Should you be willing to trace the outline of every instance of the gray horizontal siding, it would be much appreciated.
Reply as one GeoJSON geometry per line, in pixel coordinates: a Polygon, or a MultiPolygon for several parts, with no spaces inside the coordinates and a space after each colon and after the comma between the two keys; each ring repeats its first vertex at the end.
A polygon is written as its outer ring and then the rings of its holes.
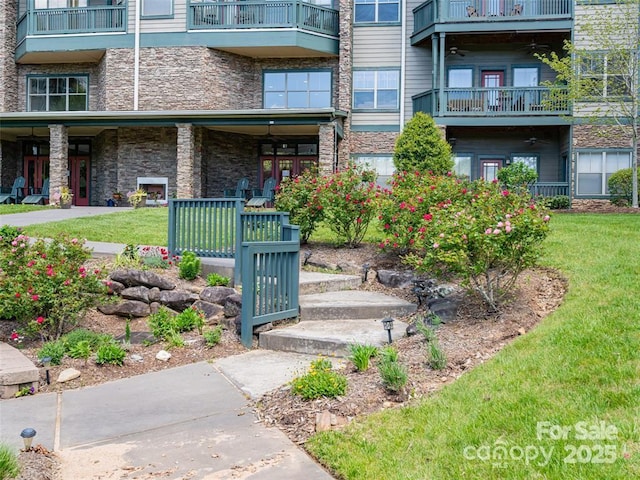
{"type": "Polygon", "coordinates": [[[401,61],[401,26],[374,26],[372,27],[354,27],[353,32],[353,68],[382,67],[396,67],[400,65],[401,61]]]}

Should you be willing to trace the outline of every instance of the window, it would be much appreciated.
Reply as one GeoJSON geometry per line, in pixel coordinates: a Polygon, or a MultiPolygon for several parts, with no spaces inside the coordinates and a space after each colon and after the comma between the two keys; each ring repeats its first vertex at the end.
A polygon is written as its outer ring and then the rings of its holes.
{"type": "Polygon", "coordinates": [[[355,4],[354,23],[370,23],[393,22],[399,22],[399,0],[355,0],[355,4]]]}
{"type": "Polygon", "coordinates": [[[538,174],[538,155],[515,154],[511,156],[511,163],[513,164],[518,163],[522,163],[536,171],[538,174]]]}
{"type": "Polygon", "coordinates": [[[84,76],[60,76],[58,77],[34,77],[28,78],[28,111],[82,111],[87,110],[88,90],[88,77],[84,76]]]}
{"type": "Polygon", "coordinates": [[[454,156],[454,173],[460,177],[464,177],[471,178],[472,154],[456,153],[454,156]]]}
{"type": "Polygon", "coordinates": [[[384,188],[390,188],[390,182],[395,171],[395,168],[392,155],[356,155],[352,158],[356,164],[361,166],[365,166],[376,171],[377,175],[376,183],[384,188]]]}
{"type": "Polygon", "coordinates": [[[142,7],[141,16],[173,16],[173,0],[142,0],[142,7]]]}
{"type": "Polygon", "coordinates": [[[635,60],[630,58],[631,52],[625,51],[618,51],[609,53],[584,53],[579,57],[579,66],[582,82],[581,87],[584,98],[592,98],[596,100],[603,97],[622,97],[629,96],[631,80],[631,76],[628,71],[631,66],[635,65],[635,60]]]}
{"type": "Polygon", "coordinates": [[[381,109],[398,110],[399,71],[395,70],[365,70],[357,71],[353,71],[354,79],[353,109],[381,109]]]}
{"type": "Polygon", "coordinates": [[[577,160],[577,195],[605,195],[609,194],[607,182],[611,174],[619,170],[630,167],[630,152],[601,151],[603,152],[579,152],[577,160]]]}
{"type": "Polygon", "coordinates": [[[264,72],[264,108],[325,108],[331,106],[331,71],[288,71],[284,72],[264,72]]]}

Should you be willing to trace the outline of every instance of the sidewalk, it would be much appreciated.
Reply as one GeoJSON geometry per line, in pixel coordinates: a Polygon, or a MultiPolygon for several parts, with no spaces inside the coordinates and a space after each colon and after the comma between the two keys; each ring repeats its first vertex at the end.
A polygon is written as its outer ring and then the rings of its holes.
{"type": "MultiPolygon", "coordinates": [[[[34,442],[58,453],[63,462],[63,480],[118,479],[126,478],[183,480],[244,479],[279,480],[283,479],[328,480],[333,478],[276,428],[267,428],[257,421],[250,407],[248,398],[256,399],[266,392],[284,384],[309,364],[314,357],[287,353],[256,350],[210,363],[198,363],[56,394],[44,394],[0,401],[0,441],[19,448],[23,445],[19,435],[23,428],[32,427],[38,432],[34,442]]],[[[123,211],[118,208],[96,207],[74,207],[68,210],[56,209],[0,216],[0,223],[18,226],[123,211]]],[[[95,254],[117,254],[124,248],[124,244],[88,242],[95,254]]]]}

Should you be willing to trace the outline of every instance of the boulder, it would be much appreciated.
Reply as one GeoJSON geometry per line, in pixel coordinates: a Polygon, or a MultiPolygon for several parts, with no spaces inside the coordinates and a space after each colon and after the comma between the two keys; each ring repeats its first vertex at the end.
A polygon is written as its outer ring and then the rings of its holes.
{"type": "Polygon", "coordinates": [[[200,299],[206,302],[216,304],[223,305],[228,297],[237,293],[235,289],[229,287],[219,286],[205,287],[200,293],[200,299]]]}
{"type": "Polygon", "coordinates": [[[213,303],[206,302],[202,300],[197,300],[191,307],[196,308],[204,313],[205,317],[205,321],[209,324],[217,324],[224,315],[224,308],[220,305],[213,303]]]}
{"type": "Polygon", "coordinates": [[[388,270],[377,270],[377,276],[378,282],[385,286],[392,288],[403,288],[409,286],[412,282],[415,277],[413,273],[409,272],[404,272],[388,270]]]}
{"type": "Polygon", "coordinates": [[[107,315],[116,315],[126,317],[147,317],[150,313],[150,306],[146,303],[134,300],[126,300],[118,304],[109,304],[98,306],[99,311],[107,315]]]}
{"type": "Polygon", "coordinates": [[[438,317],[442,323],[446,323],[456,319],[458,308],[462,300],[461,296],[456,295],[452,295],[445,298],[436,298],[428,301],[428,305],[430,313],[438,317]]]}
{"type": "Polygon", "coordinates": [[[121,297],[126,299],[135,300],[147,303],[149,303],[149,289],[144,286],[137,286],[133,287],[125,288],[119,293],[121,297]]]}
{"type": "Polygon", "coordinates": [[[158,360],[166,362],[171,358],[171,353],[168,352],[164,350],[160,350],[156,355],[155,358],[158,360]]]}
{"type": "Polygon", "coordinates": [[[172,290],[176,288],[176,284],[168,279],[153,272],[146,270],[126,269],[128,270],[115,270],[109,275],[112,281],[120,282],[127,287],[129,287],[141,285],[150,288],[157,287],[161,290],[172,290]]]}
{"type": "Polygon", "coordinates": [[[272,330],[274,325],[270,322],[265,324],[254,327],[253,332],[255,335],[272,330]]]}
{"type": "Polygon", "coordinates": [[[81,372],[73,368],[68,368],[62,371],[61,371],[58,377],[57,382],[60,383],[68,382],[81,376],[81,372]]]}
{"type": "Polygon", "coordinates": [[[180,312],[190,307],[199,298],[197,294],[182,291],[168,290],[164,290],[159,293],[158,302],[168,307],[176,310],[180,312]]]}
{"type": "Polygon", "coordinates": [[[113,280],[109,280],[105,282],[105,283],[109,289],[109,294],[114,294],[119,295],[120,293],[125,287],[126,286],[121,283],[113,280]]]}
{"type": "Polygon", "coordinates": [[[150,304],[151,303],[155,302],[159,302],[160,296],[160,290],[158,287],[154,287],[150,289],[149,288],[148,295],[150,304]]]}
{"type": "Polygon", "coordinates": [[[227,317],[234,317],[239,315],[241,311],[242,305],[242,295],[238,294],[228,296],[224,304],[224,315],[227,317]]]}

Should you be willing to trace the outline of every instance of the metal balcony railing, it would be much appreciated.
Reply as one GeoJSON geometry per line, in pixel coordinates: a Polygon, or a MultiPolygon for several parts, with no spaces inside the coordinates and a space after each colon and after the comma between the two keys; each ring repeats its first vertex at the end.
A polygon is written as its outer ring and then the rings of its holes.
{"type": "Polygon", "coordinates": [[[46,35],[115,32],[125,32],[127,27],[126,20],[126,5],[116,5],[112,6],[104,6],[42,9],[29,9],[18,19],[17,32],[18,42],[30,35],[46,35]]]}
{"type": "Polygon", "coordinates": [[[413,112],[422,111],[433,116],[519,116],[542,115],[565,115],[570,113],[567,97],[567,89],[562,87],[491,87],[489,88],[446,88],[443,95],[444,103],[440,103],[439,90],[430,90],[413,97],[413,112]]]}
{"type": "Polygon", "coordinates": [[[241,1],[207,2],[189,3],[189,29],[241,29],[264,28],[299,28],[337,37],[339,30],[339,22],[338,11],[297,0],[287,1],[241,1]]]}
{"type": "Polygon", "coordinates": [[[573,0],[427,0],[413,10],[414,16],[414,33],[430,27],[436,23],[458,22],[506,22],[520,20],[571,19],[573,15],[573,0]]]}

